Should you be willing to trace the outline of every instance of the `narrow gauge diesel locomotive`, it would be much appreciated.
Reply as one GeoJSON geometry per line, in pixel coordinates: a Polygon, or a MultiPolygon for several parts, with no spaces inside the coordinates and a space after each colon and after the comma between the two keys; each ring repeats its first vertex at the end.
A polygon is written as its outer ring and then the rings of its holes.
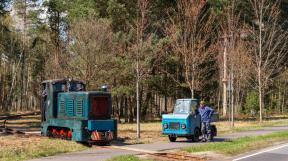
{"type": "Polygon", "coordinates": [[[108,143],[117,137],[117,121],[111,118],[111,112],[112,106],[111,99],[111,95],[105,88],[100,91],[86,91],[84,82],[75,80],[65,79],[59,80],[49,80],[42,82],[42,93],[41,110],[42,116],[41,131],[41,135],[50,137],[59,138],[81,142],[85,142],[91,144],[99,142],[104,143],[108,143]]]}

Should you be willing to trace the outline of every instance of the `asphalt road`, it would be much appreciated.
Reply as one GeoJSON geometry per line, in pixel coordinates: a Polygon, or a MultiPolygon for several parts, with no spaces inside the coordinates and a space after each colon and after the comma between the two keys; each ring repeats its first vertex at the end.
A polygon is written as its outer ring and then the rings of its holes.
{"type": "MultiPolygon", "coordinates": [[[[68,153],[55,156],[46,157],[32,160],[29,161],[49,161],[47,160],[60,161],[101,161],[106,160],[114,156],[132,154],[140,154],[144,151],[160,151],[169,150],[192,146],[198,144],[202,143],[192,143],[185,140],[182,140],[177,142],[172,143],[168,142],[158,142],[147,144],[124,145],[114,145],[109,148],[93,148],[79,152],[68,153]]],[[[277,131],[288,130],[288,126],[278,126],[274,127],[267,127],[262,129],[247,131],[225,134],[215,138],[215,141],[222,141],[226,139],[241,137],[246,136],[252,136],[271,133],[277,131]]],[[[286,161],[288,161],[288,156],[286,155],[286,161]]],[[[265,161],[262,158],[261,161],[265,161]]],[[[277,155],[279,154],[274,154],[277,155]]]]}
{"type": "Polygon", "coordinates": [[[284,144],[274,147],[265,149],[255,153],[245,155],[241,157],[239,157],[233,160],[234,161],[288,161],[288,144],[284,144]]]}

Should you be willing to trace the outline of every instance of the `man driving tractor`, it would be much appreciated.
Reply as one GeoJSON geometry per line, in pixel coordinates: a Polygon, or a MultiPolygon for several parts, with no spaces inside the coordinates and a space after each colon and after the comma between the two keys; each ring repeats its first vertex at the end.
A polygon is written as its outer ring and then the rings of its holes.
{"type": "Polygon", "coordinates": [[[200,102],[200,106],[196,111],[196,115],[199,114],[200,114],[201,118],[201,125],[202,139],[200,140],[205,141],[211,141],[212,137],[211,136],[211,129],[210,125],[212,114],[213,116],[214,111],[213,109],[206,105],[204,101],[202,101],[200,102]]]}

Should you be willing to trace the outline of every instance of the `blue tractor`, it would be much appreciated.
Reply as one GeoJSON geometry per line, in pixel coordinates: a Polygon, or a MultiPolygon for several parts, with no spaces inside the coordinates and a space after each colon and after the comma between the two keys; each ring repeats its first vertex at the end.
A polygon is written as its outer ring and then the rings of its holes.
{"type": "MultiPolygon", "coordinates": [[[[190,140],[194,142],[198,142],[199,141],[199,137],[202,135],[201,130],[201,120],[200,115],[195,113],[196,108],[197,110],[198,104],[198,100],[194,99],[177,99],[173,110],[173,113],[169,114],[166,114],[162,115],[162,134],[167,135],[168,135],[169,139],[172,143],[176,141],[177,137],[185,137],[190,140]]],[[[217,130],[215,125],[211,125],[212,140],[215,135],[217,135],[217,130]]],[[[212,119],[212,121],[216,121],[218,116],[217,114],[213,114],[212,119]]]]}
{"type": "Polygon", "coordinates": [[[41,110],[42,116],[41,131],[41,135],[55,138],[59,138],[92,144],[95,143],[108,143],[117,137],[117,121],[111,118],[112,107],[111,94],[105,89],[97,91],[86,91],[84,82],[75,80],[65,79],[58,80],[47,80],[42,83],[42,97],[41,110]]]}

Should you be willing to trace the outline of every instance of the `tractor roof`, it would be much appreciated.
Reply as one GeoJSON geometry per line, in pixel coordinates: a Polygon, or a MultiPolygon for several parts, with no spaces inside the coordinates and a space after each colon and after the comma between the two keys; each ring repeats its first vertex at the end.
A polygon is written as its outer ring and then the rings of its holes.
{"type": "Polygon", "coordinates": [[[189,101],[193,100],[194,101],[199,101],[197,99],[185,98],[181,99],[177,99],[177,100],[182,101],[189,101]]]}
{"type": "Polygon", "coordinates": [[[51,80],[46,80],[42,82],[42,84],[49,83],[54,83],[65,82],[70,81],[79,83],[83,83],[85,82],[80,80],[66,79],[53,79],[51,80]]]}

